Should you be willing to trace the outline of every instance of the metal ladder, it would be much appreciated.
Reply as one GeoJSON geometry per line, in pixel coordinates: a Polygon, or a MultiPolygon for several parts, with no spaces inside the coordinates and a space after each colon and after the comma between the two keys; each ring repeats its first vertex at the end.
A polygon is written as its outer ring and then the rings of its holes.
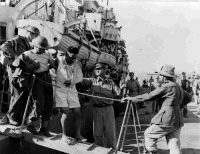
{"type": "Polygon", "coordinates": [[[144,139],[142,138],[143,139],[138,139],[138,133],[140,133],[142,137],[142,131],[139,118],[137,108],[136,103],[131,103],[131,101],[128,101],[126,107],[126,109],[124,115],[122,124],[116,147],[116,153],[114,154],[118,154],[117,153],[118,148],[121,152],[123,150],[125,139],[127,132],[127,128],[130,127],[134,127],[134,131],[137,144],[138,152],[140,154],[142,154],[140,149],[139,140],[142,140],[143,147],[145,150],[144,143],[144,139]],[[133,125],[129,125],[129,122],[130,116],[132,114],[133,125]],[[137,127],[139,127],[139,132],[137,131],[137,127]],[[135,109],[135,114],[134,111],[134,107],[135,109]],[[121,147],[120,144],[120,140],[121,142],[121,147]],[[122,142],[121,140],[122,137],[122,142]]]}

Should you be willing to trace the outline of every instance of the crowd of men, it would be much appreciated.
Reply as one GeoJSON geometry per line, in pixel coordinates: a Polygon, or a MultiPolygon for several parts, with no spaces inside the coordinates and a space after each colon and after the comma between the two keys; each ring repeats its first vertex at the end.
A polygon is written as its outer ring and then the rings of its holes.
{"type": "MultiPolygon", "coordinates": [[[[125,80],[127,74],[117,74],[115,69],[109,68],[106,64],[96,63],[92,71],[88,69],[86,64],[87,60],[83,58],[80,62],[76,59],[79,52],[79,48],[70,46],[65,50],[60,53],[55,49],[50,47],[47,39],[40,35],[39,29],[32,26],[26,27],[26,36],[17,36],[12,39],[7,41],[0,46],[3,53],[3,58],[2,63],[8,76],[11,95],[11,99],[9,105],[9,109],[5,117],[1,120],[1,124],[9,124],[17,126],[21,125],[26,105],[28,97],[31,93],[31,98],[29,106],[30,108],[26,116],[26,120],[27,130],[34,134],[41,134],[49,137],[52,136],[49,130],[49,122],[52,115],[52,111],[54,106],[61,109],[62,117],[61,116],[62,136],[62,141],[70,143],[66,131],[66,120],[70,110],[75,114],[76,135],[76,139],[83,141],[87,141],[81,134],[81,109],[80,98],[78,94],[78,87],[85,87],[89,88],[94,97],[90,97],[93,104],[93,114],[94,130],[93,134],[96,145],[116,149],[116,131],[114,111],[112,98],[117,95],[125,97],[123,101],[129,100],[133,103],[138,102],[135,109],[144,107],[143,101],[155,100],[155,104],[159,104],[160,109],[151,122],[151,126],[145,131],[145,147],[152,154],[156,154],[156,140],[162,137],[166,136],[169,147],[173,154],[180,154],[180,131],[183,124],[181,109],[182,107],[184,117],[187,117],[187,103],[191,102],[191,97],[189,93],[193,92],[196,101],[199,105],[199,86],[200,82],[199,77],[196,73],[191,81],[187,80],[184,71],[181,79],[176,78],[173,65],[164,65],[158,73],[161,77],[153,81],[153,79],[149,80],[151,91],[150,93],[142,94],[140,88],[149,86],[145,80],[142,86],[134,76],[134,72],[130,72],[128,81],[125,80]],[[38,131],[35,126],[35,123],[41,118],[41,125],[38,131]],[[171,139],[176,137],[176,141],[171,139]],[[52,83],[57,86],[53,87],[52,83]]],[[[198,114],[200,114],[200,107],[198,107],[198,114]]]]}
{"type": "Polygon", "coordinates": [[[1,46],[2,55],[1,58],[1,64],[4,68],[4,72],[8,78],[11,97],[9,104],[9,109],[5,117],[1,120],[1,124],[10,124],[16,126],[21,125],[25,111],[26,103],[29,103],[29,109],[26,115],[26,122],[27,130],[34,134],[41,134],[49,137],[52,136],[49,130],[49,121],[52,115],[53,107],[60,108],[62,115],[61,119],[62,133],[62,141],[69,143],[71,142],[68,138],[66,132],[66,120],[70,110],[74,113],[75,117],[76,132],[75,137],[79,140],[83,141],[87,140],[80,134],[81,126],[81,117],[80,102],[77,87],[88,87],[94,96],[110,98],[110,100],[99,98],[92,98],[93,105],[94,139],[96,144],[102,146],[115,148],[116,140],[115,119],[112,99],[114,95],[120,95],[121,90],[115,83],[119,83],[119,76],[114,69],[111,69],[105,64],[98,63],[94,65],[93,71],[89,70],[86,65],[87,60],[83,58],[80,62],[76,59],[79,52],[79,48],[70,46],[64,51],[58,52],[56,49],[50,48],[48,41],[45,37],[41,36],[38,28],[31,26],[27,27],[25,36],[17,36],[5,42],[1,46]],[[42,120],[38,131],[36,124],[40,120],[42,120]],[[27,102],[29,96],[31,96],[30,102],[27,102]],[[104,137],[107,141],[105,146],[104,142],[104,137]],[[114,81],[110,79],[114,77],[114,81]]]}

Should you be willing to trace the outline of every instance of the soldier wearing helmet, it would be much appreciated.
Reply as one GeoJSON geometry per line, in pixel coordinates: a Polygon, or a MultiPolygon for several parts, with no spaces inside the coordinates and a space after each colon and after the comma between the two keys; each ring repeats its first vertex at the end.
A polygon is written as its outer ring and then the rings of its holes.
{"type": "Polygon", "coordinates": [[[30,26],[26,28],[26,32],[25,36],[22,36],[18,35],[11,39],[5,42],[1,45],[1,49],[3,53],[3,54],[1,57],[1,62],[7,70],[9,81],[10,90],[13,95],[11,95],[11,99],[8,113],[7,115],[9,123],[13,125],[17,125],[20,123],[18,122],[17,121],[17,117],[23,117],[23,113],[20,113],[18,112],[21,100],[21,97],[24,97],[25,93],[23,95],[19,95],[19,93],[17,93],[17,97],[14,93],[14,91],[18,91],[12,84],[11,82],[12,78],[12,72],[14,72],[14,68],[12,69],[11,70],[11,66],[14,60],[20,55],[26,51],[31,50],[31,43],[33,39],[40,35],[39,29],[33,26],[30,26]]]}
{"type": "Polygon", "coordinates": [[[27,55],[30,59],[38,61],[40,65],[39,69],[38,69],[33,72],[37,78],[34,83],[34,86],[32,90],[33,101],[33,105],[34,107],[29,116],[27,130],[34,134],[38,134],[35,127],[34,126],[34,122],[36,122],[41,117],[42,122],[41,127],[39,133],[44,135],[50,137],[51,135],[48,130],[48,123],[50,119],[52,113],[53,105],[53,87],[49,84],[53,83],[49,72],[49,66],[50,66],[55,69],[57,69],[55,62],[52,56],[48,51],[49,47],[50,47],[48,41],[45,37],[41,36],[39,36],[33,40],[34,49],[25,52],[24,54],[27,55]]]}
{"type": "Polygon", "coordinates": [[[27,27],[26,31],[27,29],[27,31],[25,36],[29,42],[32,42],[33,39],[40,35],[40,33],[39,29],[33,26],[28,26],[30,27],[27,27]]]}
{"type": "Polygon", "coordinates": [[[38,28],[33,26],[30,26],[26,28],[26,32],[25,36],[22,36],[18,35],[13,38],[12,39],[5,42],[1,45],[1,49],[3,52],[3,54],[6,59],[7,60],[2,60],[2,64],[6,65],[10,65],[14,60],[15,59],[24,52],[30,50],[32,48],[31,45],[32,40],[38,36],[39,34],[40,36],[40,32],[38,28]]]}

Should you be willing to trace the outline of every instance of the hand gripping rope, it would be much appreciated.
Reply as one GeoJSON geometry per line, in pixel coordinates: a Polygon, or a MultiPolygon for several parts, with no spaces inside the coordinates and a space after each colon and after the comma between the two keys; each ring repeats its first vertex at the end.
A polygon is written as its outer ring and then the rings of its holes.
{"type": "Polygon", "coordinates": [[[83,93],[68,89],[68,88],[61,87],[47,82],[35,77],[35,79],[36,79],[47,84],[54,86],[58,88],[64,89],[64,90],[76,93],[82,95],[88,96],[96,98],[104,99],[109,100],[121,102],[121,99],[116,99],[104,97],[92,95],[83,93]]]}

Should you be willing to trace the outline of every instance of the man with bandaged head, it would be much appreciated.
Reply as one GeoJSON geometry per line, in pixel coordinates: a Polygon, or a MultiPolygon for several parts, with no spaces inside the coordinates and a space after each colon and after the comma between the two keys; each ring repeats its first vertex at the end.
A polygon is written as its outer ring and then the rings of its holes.
{"type": "Polygon", "coordinates": [[[79,49],[75,47],[71,46],[67,48],[67,50],[65,55],[59,55],[58,58],[59,62],[58,63],[57,75],[56,79],[57,85],[58,86],[62,88],[55,87],[55,93],[56,107],[60,107],[62,112],[63,113],[61,118],[62,134],[62,141],[68,143],[68,144],[72,144],[68,138],[67,139],[66,128],[66,120],[70,110],[75,114],[75,120],[76,132],[75,137],[77,140],[86,141],[86,139],[82,136],[80,132],[81,128],[81,117],[80,104],[77,91],[76,88],[76,84],[82,81],[83,79],[83,74],[80,66],[77,59],[76,59],[78,52],[79,54],[79,49]]]}

